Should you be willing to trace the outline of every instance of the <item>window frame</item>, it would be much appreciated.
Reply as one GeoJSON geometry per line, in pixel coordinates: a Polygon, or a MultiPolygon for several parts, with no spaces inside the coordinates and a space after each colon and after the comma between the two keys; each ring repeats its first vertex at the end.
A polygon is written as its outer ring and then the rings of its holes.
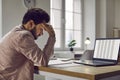
{"type": "MultiPolygon", "coordinates": [[[[63,37],[61,38],[61,45],[60,45],[60,48],[54,48],[55,51],[69,51],[69,48],[65,47],[65,11],[64,10],[65,10],[65,0],[62,0],[62,19],[61,20],[63,20],[61,26],[64,26],[61,28],[61,36],[63,37]],[[63,23],[64,22],[64,23],[63,23]]],[[[83,9],[84,7],[83,6],[84,6],[84,0],[81,0],[81,25],[82,27],[81,27],[82,29],[81,29],[81,36],[83,36],[81,37],[83,39],[81,40],[81,47],[76,47],[74,48],[75,51],[79,51],[84,49],[84,27],[83,26],[85,25],[83,24],[84,22],[83,21],[85,20],[83,18],[84,15],[83,15],[83,9]]],[[[50,11],[51,11],[51,7],[50,7],[50,11]]],[[[50,3],[52,3],[50,2],[50,3]]],[[[50,14],[50,15],[52,15],[50,14]]],[[[51,5],[51,4],[50,4],[51,5]]],[[[51,13],[51,12],[50,12],[51,13]]]]}

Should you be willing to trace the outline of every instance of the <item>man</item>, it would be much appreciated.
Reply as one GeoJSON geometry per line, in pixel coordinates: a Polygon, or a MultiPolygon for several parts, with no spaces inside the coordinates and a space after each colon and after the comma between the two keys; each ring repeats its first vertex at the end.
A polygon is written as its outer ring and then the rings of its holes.
{"type": "Polygon", "coordinates": [[[0,80],[33,80],[34,64],[36,64],[40,66],[47,66],[51,55],[53,54],[53,52],[55,41],[55,34],[53,29],[50,24],[49,26],[47,23],[49,22],[50,18],[48,14],[43,10],[38,8],[35,8],[28,10],[25,14],[23,18],[22,25],[18,26],[14,28],[3,37],[0,42],[0,80]],[[43,30],[47,31],[49,35],[49,37],[45,46],[43,50],[41,50],[35,42],[34,40],[36,40],[39,36],[43,35],[43,30]]]}

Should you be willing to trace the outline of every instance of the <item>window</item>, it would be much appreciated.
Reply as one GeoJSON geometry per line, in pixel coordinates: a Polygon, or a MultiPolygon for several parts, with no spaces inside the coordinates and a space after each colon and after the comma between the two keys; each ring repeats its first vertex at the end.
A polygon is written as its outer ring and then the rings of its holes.
{"type": "Polygon", "coordinates": [[[52,24],[56,34],[56,40],[55,49],[63,50],[68,48],[68,42],[69,42],[74,39],[74,41],[75,39],[77,43],[75,47],[75,48],[79,48],[79,50],[82,46],[82,13],[81,4],[81,0],[51,0],[51,24],[52,24]]]}

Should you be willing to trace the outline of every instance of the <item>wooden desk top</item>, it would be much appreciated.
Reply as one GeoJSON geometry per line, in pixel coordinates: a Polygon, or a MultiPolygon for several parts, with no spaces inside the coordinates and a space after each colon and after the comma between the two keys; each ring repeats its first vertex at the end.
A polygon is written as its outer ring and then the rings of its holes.
{"type": "Polygon", "coordinates": [[[41,71],[44,71],[53,73],[65,75],[75,77],[83,78],[91,80],[98,80],[104,78],[111,77],[116,75],[120,75],[120,65],[111,66],[97,67],[90,66],[80,65],[76,65],[78,66],[66,67],[61,67],[63,68],[50,66],[48,67],[39,67],[40,72],[41,71]]]}

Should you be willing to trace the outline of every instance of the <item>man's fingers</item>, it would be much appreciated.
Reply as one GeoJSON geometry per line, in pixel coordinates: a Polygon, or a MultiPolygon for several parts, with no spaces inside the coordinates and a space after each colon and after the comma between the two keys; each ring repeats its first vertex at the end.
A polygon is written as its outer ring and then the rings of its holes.
{"type": "Polygon", "coordinates": [[[44,24],[40,24],[43,29],[46,30],[47,29],[45,25],[44,24]]]}
{"type": "Polygon", "coordinates": [[[41,24],[41,26],[44,30],[48,32],[50,36],[54,36],[55,34],[55,33],[52,26],[48,24],[43,24],[45,23],[41,24]]]}

